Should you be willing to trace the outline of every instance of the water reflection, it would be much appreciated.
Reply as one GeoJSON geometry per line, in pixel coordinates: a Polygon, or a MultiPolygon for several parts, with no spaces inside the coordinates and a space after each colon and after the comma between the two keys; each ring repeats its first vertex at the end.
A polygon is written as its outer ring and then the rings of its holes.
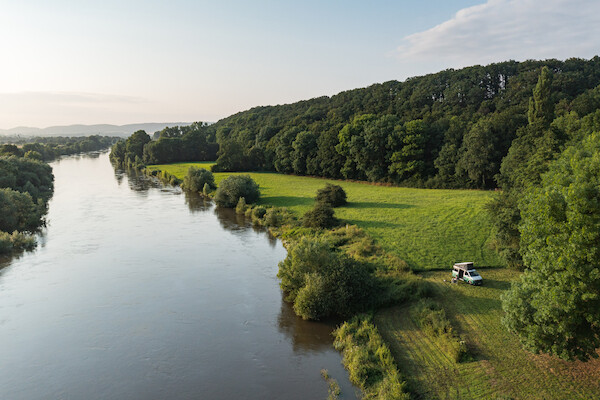
{"type": "Polygon", "coordinates": [[[278,327],[280,332],[284,333],[287,337],[291,339],[293,346],[294,352],[320,352],[331,348],[333,343],[332,331],[335,327],[335,323],[331,322],[327,323],[321,322],[306,321],[296,316],[290,303],[285,302],[283,294],[282,295],[281,309],[278,318],[278,327]]]}
{"type": "Polygon", "coordinates": [[[215,207],[214,212],[219,222],[223,228],[229,231],[248,231],[251,229],[252,225],[246,218],[243,214],[237,214],[234,209],[219,207],[215,207]]]}
{"type": "Polygon", "coordinates": [[[10,267],[0,271],[0,399],[94,398],[115,399],[236,399],[241,398],[301,400],[327,398],[327,385],[318,372],[323,368],[339,381],[346,398],[355,397],[338,353],[331,346],[330,325],[306,322],[296,317],[288,304],[284,304],[276,275],[278,262],[286,256],[280,241],[266,241],[267,233],[255,233],[251,224],[232,210],[217,210],[211,205],[189,196],[179,196],[180,189],[162,185],[138,174],[123,177],[124,185],[118,185],[107,155],[98,158],[65,159],[56,165],[56,192],[50,207],[46,245],[9,262],[10,267]]]}
{"type": "Polygon", "coordinates": [[[213,207],[213,203],[208,199],[198,193],[191,192],[189,191],[185,191],[185,202],[189,209],[191,213],[201,212],[205,212],[209,210],[213,207]]]}

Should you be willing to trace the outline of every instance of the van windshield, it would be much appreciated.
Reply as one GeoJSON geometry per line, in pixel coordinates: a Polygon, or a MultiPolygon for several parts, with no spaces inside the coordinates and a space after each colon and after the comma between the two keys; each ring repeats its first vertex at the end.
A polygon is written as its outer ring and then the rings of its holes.
{"type": "Polygon", "coordinates": [[[475,271],[477,270],[470,270],[467,272],[471,275],[469,276],[479,276],[479,274],[475,271]]]}

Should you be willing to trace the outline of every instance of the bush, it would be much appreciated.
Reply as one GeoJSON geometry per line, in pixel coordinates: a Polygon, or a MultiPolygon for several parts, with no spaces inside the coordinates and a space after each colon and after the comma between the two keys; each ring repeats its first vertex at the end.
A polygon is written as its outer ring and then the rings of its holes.
{"type": "Polygon", "coordinates": [[[295,312],[303,318],[316,320],[331,316],[348,316],[371,307],[376,283],[375,279],[367,266],[361,263],[335,251],[328,242],[318,239],[303,237],[300,241],[290,247],[288,255],[284,261],[279,264],[278,276],[281,280],[281,287],[286,294],[286,300],[293,302],[295,312]]]}
{"type": "Polygon", "coordinates": [[[0,254],[5,254],[9,253],[14,250],[32,250],[36,247],[37,243],[34,237],[17,231],[15,231],[11,234],[4,232],[0,232],[0,254]]]}
{"type": "Polygon", "coordinates": [[[239,201],[240,197],[244,197],[247,203],[252,203],[258,200],[260,196],[259,185],[248,175],[232,175],[221,181],[216,191],[214,199],[218,206],[233,208],[239,201]]]}
{"type": "Polygon", "coordinates": [[[265,226],[270,227],[279,227],[289,222],[292,218],[288,210],[284,208],[274,207],[268,209],[267,208],[264,218],[263,222],[265,226]]]}
{"type": "Polygon", "coordinates": [[[0,254],[6,254],[12,251],[13,247],[12,241],[10,235],[8,233],[0,231],[0,254]]]}
{"type": "Polygon", "coordinates": [[[203,195],[208,197],[210,193],[214,189],[207,183],[205,183],[202,191],[203,195]]]}
{"type": "Polygon", "coordinates": [[[302,219],[303,226],[313,228],[329,229],[335,226],[339,225],[339,220],[334,217],[334,211],[332,207],[328,204],[324,203],[316,203],[313,209],[305,213],[302,219]]]}
{"type": "Polygon", "coordinates": [[[184,178],[183,183],[184,189],[196,192],[204,191],[204,187],[208,184],[209,189],[214,189],[216,186],[214,181],[214,177],[213,173],[203,168],[197,168],[192,166],[188,170],[184,178]]]}
{"type": "Polygon", "coordinates": [[[327,183],[325,187],[317,191],[316,201],[319,203],[329,204],[332,207],[338,207],[347,204],[347,197],[345,192],[342,187],[338,185],[334,185],[327,183]]]}
{"type": "Polygon", "coordinates": [[[265,216],[267,212],[266,208],[259,206],[258,207],[254,207],[252,210],[252,214],[251,215],[253,220],[262,220],[264,216],[265,216]]]}
{"type": "Polygon", "coordinates": [[[236,206],[236,210],[235,208],[237,214],[245,214],[247,207],[247,205],[244,197],[240,197],[236,206]]]}

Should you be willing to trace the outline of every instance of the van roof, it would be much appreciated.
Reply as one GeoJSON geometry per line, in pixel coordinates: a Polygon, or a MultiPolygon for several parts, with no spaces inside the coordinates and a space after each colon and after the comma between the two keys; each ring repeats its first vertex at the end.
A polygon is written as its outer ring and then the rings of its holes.
{"type": "Polygon", "coordinates": [[[454,264],[454,268],[457,268],[465,270],[469,270],[474,269],[473,266],[473,262],[464,262],[460,263],[456,263],[454,264]]]}
{"type": "Polygon", "coordinates": [[[472,266],[473,264],[473,262],[462,262],[460,263],[456,263],[453,265],[458,266],[472,266]]]}

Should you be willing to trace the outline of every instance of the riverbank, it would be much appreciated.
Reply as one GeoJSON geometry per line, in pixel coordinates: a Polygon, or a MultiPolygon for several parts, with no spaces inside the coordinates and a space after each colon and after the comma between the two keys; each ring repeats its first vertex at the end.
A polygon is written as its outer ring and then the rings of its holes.
{"type": "MultiPolygon", "coordinates": [[[[298,217],[311,208],[316,191],[328,182],[341,185],[348,194],[349,205],[336,209],[336,216],[363,228],[388,253],[410,259],[410,266],[430,286],[432,299],[441,305],[457,337],[466,341],[469,356],[462,362],[456,362],[444,347],[442,340],[421,327],[410,312],[411,304],[405,304],[377,312],[373,321],[399,366],[411,392],[420,398],[472,398],[476,399],[543,398],[585,399],[598,397],[600,393],[600,361],[570,363],[546,356],[535,356],[523,350],[516,337],[507,332],[501,323],[502,312],[500,296],[520,274],[500,266],[499,260],[486,246],[490,232],[483,208],[492,193],[463,190],[428,190],[384,187],[358,183],[266,173],[250,173],[251,177],[261,185],[261,204],[287,207],[298,217]],[[485,281],[484,286],[452,285],[443,279],[449,280],[449,266],[457,260],[474,260],[485,281]]],[[[152,166],[148,168],[165,170],[178,176],[192,164],[188,163],[175,166],[152,166]]],[[[232,174],[215,173],[217,182],[232,174]]],[[[193,163],[209,169],[211,163],[193,163]]]]}
{"type": "Polygon", "coordinates": [[[318,372],[325,368],[338,383],[346,399],[355,399],[354,390],[341,363],[341,356],[332,346],[331,325],[300,320],[283,300],[276,277],[278,263],[287,254],[280,242],[246,224],[240,225],[231,210],[220,210],[139,174],[113,170],[106,155],[67,157],[52,164],[56,178],[54,195],[49,205],[48,224],[38,250],[0,263],[0,320],[4,322],[0,335],[0,348],[4,362],[0,364],[0,399],[92,398],[120,398],[219,399],[227,398],[286,399],[322,399],[327,397],[328,384],[318,372]]]}
{"type": "MultiPolygon", "coordinates": [[[[494,194],[488,191],[419,189],[370,185],[364,183],[337,181],[319,178],[285,175],[274,173],[248,173],[260,186],[261,198],[257,204],[285,207],[299,217],[312,208],[316,192],[328,182],[342,186],[348,196],[348,205],[336,209],[336,217],[365,230],[384,250],[401,258],[415,271],[450,268],[457,261],[474,261],[477,266],[502,266],[501,260],[489,246],[491,230],[484,207],[494,194]]],[[[212,163],[182,163],[176,164],[147,166],[148,171],[160,170],[182,179],[190,165],[209,169],[212,163]]],[[[233,173],[214,173],[216,184],[233,173]]]]}

